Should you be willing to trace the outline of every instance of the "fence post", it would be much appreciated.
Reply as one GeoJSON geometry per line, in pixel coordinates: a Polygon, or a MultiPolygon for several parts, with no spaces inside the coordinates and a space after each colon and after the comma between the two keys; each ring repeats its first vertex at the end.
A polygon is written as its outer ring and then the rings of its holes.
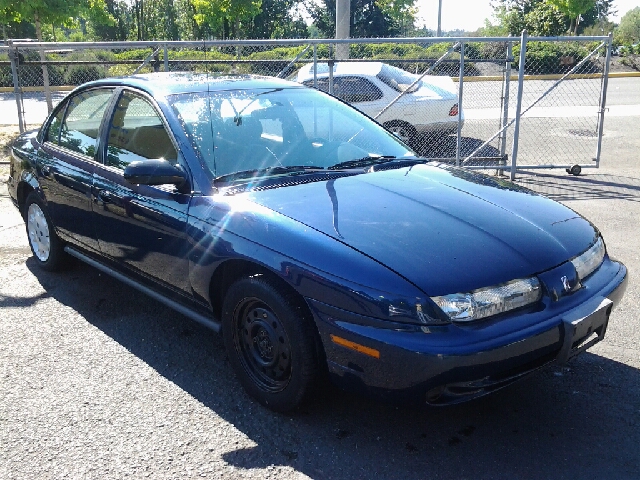
{"type": "Polygon", "coordinates": [[[521,37],[520,48],[518,82],[518,89],[516,109],[515,117],[514,136],[512,151],[511,168],[510,179],[515,181],[519,138],[519,131],[522,107],[522,102],[526,53],[527,39],[528,35],[526,30],[523,30],[521,37]]]}
{"type": "MultiPolygon", "coordinates": [[[[24,111],[23,107],[22,90],[20,87],[17,67],[19,59],[19,53],[16,47],[9,50],[9,56],[11,67],[17,108],[19,130],[23,134],[25,130],[24,111]]],[[[9,44],[11,48],[12,46],[11,40],[9,44]]]]}
{"type": "Polygon", "coordinates": [[[159,72],[160,68],[159,53],[158,54],[159,49],[156,49],[154,53],[153,52],[153,57],[152,64],[154,73],[155,72],[159,72]]]}
{"type": "Polygon", "coordinates": [[[461,134],[462,126],[461,122],[462,118],[462,114],[463,94],[464,72],[464,66],[465,44],[464,42],[460,42],[460,57],[459,74],[458,97],[458,118],[457,133],[456,156],[456,166],[460,167],[460,161],[461,143],[462,139],[461,134]]]}
{"type": "Polygon", "coordinates": [[[164,71],[167,72],[169,71],[169,67],[168,50],[166,43],[164,46],[163,56],[164,64],[164,71]]]}
{"type": "Polygon", "coordinates": [[[313,47],[313,87],[317,89],[317,46],[314,42],[313,47]]]}
{"type": "Polygon", "coordinates": [[[609,33],[606,51],[606,56],[603,77],[603,79],[600,102],[600,108],[598,120],[598,134],[596,152],[594,160],[596,163],[596,168],[599,168],[603,133],[603,127],[606,105],[606,100],[608,84],[612,46],[612,33],[609,33]]]}
{"type": "Polygon", "coordinates": [[[53,106],[51,92],[49,74],[48,67],[46,63],[46,57],[44,47],[40,45],[39,52],[41,63],[41,67],[43,75],[43,85],[47,107],[49,113],[51,113],[53,106]]]}
{"type": "Polygon", "coordinates": [[[328,88],[328,93],[332,95],[333,95],[333,69],[335,62],[333,56],[333,44],[329,44],[329,57],[327,62],[328,66],[328,79],[329,83],[328,88]]]}
{"type": "MultiPolygon", "coordinates": [[[[505,127],[507,124],[509,116],[509,103],[511,68],[511,64],[513,53],[512,49],[514,44],[510,41],[507,44],[505,68],[505,80],[503,92],[503,114],[500,126],[503,131],[500,140],[500,155],[502,159],[504,158],[506,152],[507,134],[507,130],[505,127]]],[[[499,169],[497,174],[503,175],[504,171],[503,169],[499,169]]],[[[502,164],[504,160],[501,160],[502,164]]]]}

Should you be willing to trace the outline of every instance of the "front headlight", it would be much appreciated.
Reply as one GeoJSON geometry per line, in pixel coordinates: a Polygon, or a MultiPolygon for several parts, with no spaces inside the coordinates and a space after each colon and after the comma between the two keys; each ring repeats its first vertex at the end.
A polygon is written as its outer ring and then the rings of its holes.
{"type": "Polygon", "coordinates": [[[478,289],[467,293],[459,293],[431,298],[453,322],[468,322],[502,313],[537,302],[541,297],[541,287],[539,281],[533,277],[511,281],[497,286],[478,289]]]}
{"type": "Polygon", "coordinates": [[[586,251],[571,261],[575,268],[580,280],[584,279],[596,270],[600,266],[603,261],[605,253],[605,248],[601,237],[599,237],[597,241],[586,251]]]}

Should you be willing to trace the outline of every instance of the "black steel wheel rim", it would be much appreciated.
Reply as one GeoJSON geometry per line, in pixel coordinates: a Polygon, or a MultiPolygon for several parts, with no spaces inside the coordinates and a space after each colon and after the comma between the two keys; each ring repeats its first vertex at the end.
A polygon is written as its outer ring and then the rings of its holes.
{"type": "Polygon", "coordinates": [[[261,389],[270,392],[282,391],[287,385],[291,377],[291,348],[288,337],[282,323],[270,308],[257,298],[244,299],[237,307],[234,313],[234,341],[239,360],[252,381],[261,389]]]}

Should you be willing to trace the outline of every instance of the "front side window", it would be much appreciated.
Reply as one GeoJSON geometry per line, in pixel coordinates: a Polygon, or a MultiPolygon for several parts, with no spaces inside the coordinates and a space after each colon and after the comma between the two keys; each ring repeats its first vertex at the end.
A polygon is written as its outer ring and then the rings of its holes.
{"type": "Polygon", "coordinates": [[[61,125],[59,145],[81,154],[94,158],[96,151],[96,140],[99,134],[99,128],[113,92],[107,89],[97,89],[82,92],[73,97],[69,103],[65,118],[61,125]]]}
{"type": "Polygon", "coordinates": [[[108,136],[106,164],[123,170],[130,162],[162,158],[173,163],[177,162],[177,152],[166,129],[157,111],[148,100],[132,92],[126,91],[121,95],[110,123],[108,136]]]}

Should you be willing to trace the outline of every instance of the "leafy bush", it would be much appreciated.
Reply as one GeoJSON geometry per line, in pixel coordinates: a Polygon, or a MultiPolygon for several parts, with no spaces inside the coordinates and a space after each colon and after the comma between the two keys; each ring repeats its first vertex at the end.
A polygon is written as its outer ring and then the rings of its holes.
{"type": "Polygon", "coordinates": [[[623,57],[627,57],[625,56],[640,54],[640,44],[636,44],[638,45],[624,45],[620,46],[618,51],[620,56],[623,57]]]}
{"type": "MultiPolygon", "coordinates": [[[[387,61],[400,60],[408,60],[404,62],[388,62],[412,72],[422,73],[432,65],[434,61],[424,62],[418,62],[410,60],[431,59],[435,60],[442,56],[453,44],[432,44],[425,46],[414,44],[383,43],[379,44],[350,44],[350,60],[356,60],[361,59],[387,61]]],[[[250,54],[246,59],[258,61],[254,64],[250,64],[250,72],[254,73],[276,75],[284,69],[305,47],[298,46],[296,47],[279,47],[269,50],[264,50],[250,54]],[[260,60],[283,60],[279,62],[259,63],[260,60]]],[[[448,75],[457,76],[459,71],[459,53],[452,53],[447,60],[436,68],[433,73],[437,75],[448,75]]],[[[329,45],[317,45],[317,58],[323,62],[330,57],[329,45]]],[[[480,73],[472,62],[465,62],[465,75],[477,75],[480,73]]],[[[300,59],[310,60],[314,55],[310,48],[300,59]]],[[[302,62],[294,67],[296,68],[302,67],[302,62]]]]}
{"type": "Polygon", "coordinates": [[[621,63],[626,66],[638,71],[640,71],[640,43],[635,45],[624,45],[619,48],[619,54],[621,58],[621,63]]]}
{"type": "Polygon", "coordinates": [[[12,73],[10,65],[0,65],[0,87],[13,87],[13,80],[12,73]]]}
{"type": "MultiPolygon", "coordinates": [[[[563,74],[569,71],[584,58],[590,54],[593,49],[597,46],[597,43],[587,43],[589,44],[574,42],[569,43],[563,42],[528,42],[527,47],[525,69],[525,74],[563,74]]],[[[581,69],[579,73],[590,73],[599,71],[599,66],[594,59],[587,62],[581,69]]],[[[513,49],[514,61],[512,66],[518,70],[519,64],[520,46],[516,45],[513,49]]]]}
{"type": "Polygon", "coordinates": [[[67,85],[80,85],[86,82],[96,80],[107,77],[107,72],[105,67],[93,65],[73,65],[66,71],[65,80],[67,85]]]}

